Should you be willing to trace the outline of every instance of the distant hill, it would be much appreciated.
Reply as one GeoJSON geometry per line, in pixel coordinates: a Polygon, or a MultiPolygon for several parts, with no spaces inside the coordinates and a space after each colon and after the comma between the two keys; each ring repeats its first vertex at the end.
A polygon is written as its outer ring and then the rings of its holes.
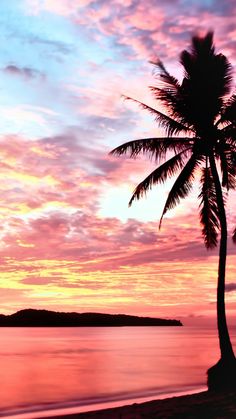
{"type": "Polygon", "coordinates": [[[0,314],[0,327],[106,327],[113,326],[111,327],[122,326],[182,326],[182,323],[178,320],[172,320],[146,317],[142,317],[119,314],[84,313],[79,313],[73,312],[69,313],[63,312],[57,312],[45,310],[25,309],[26,310],[21,310],[11,315],[6,315],[0,314]]]}

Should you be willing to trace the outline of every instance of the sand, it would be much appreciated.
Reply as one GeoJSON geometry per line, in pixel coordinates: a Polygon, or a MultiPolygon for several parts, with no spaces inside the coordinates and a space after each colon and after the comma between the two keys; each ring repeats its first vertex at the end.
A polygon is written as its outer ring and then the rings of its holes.
{"type": "Polygon", "coordinates": [[[53,419],[166,419],[170,418],[187,419],[215,419],[232,418],[236,419],[236,391],[232,392],[217,393],[205,391],[200,393],[153,401],[137,404],[92,412],[59,416],[54,416],[53,419]]]}

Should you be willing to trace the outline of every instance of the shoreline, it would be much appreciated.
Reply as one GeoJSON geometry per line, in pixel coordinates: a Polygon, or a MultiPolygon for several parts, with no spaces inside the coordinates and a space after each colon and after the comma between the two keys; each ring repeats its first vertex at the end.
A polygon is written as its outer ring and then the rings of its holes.
{"type": "Polygon", "coordinates": [[[216,419],[236,418],[236,391],[220,392],[206,391],[189,395],[177,396],[169,398],[154,400],[142,403],[137,403],[125,406],[74,414],[54,416],[38,416],[37,419],[145,419],[143,418],[150,419],[201,419],[216,419]]]}
{"type": "Polygon", "coordinates": [[[100,399],[90,399],[90,403],[82,403],[78,401],[70,402],[65,403],[61,402],[48,405],[37,406],[33,405],[27,409],[23,410],[14,410],[6,412],[0,412],[0,418],[5,419],[32,419],[45,418],[64,417],[106,410],[111,409],[124,408],[122,407],[137,404],[141,404],[155,400],[157,401],[170,398],[194,394],[196,394],[207,390],[206,386],[200,385],[202,386],[188,386],[181,390],[174,390],[167,392],[158,393],[154,391],[144,395],[138,395],[138,394],[131,396],[114,398],[114,395],[112,398],[104,400],[100,399]]]}
{"type": "Polygon", "coordinates": [[[221,392],[206,391],[201,388],[195,391],[191,391],[183,393],[164,394],[157,399],[153,399],[155,396],[146,401],[140,397],[138,401],[130,399],[114,402],[109,402],[105,404],[85,406],[76,406],[65,408],[51,409],[18,414],[13,414],[6,416],[1,415],[2,419],[145,419],[166,419],[170,418],[187,419],[196,419],[201,418],[205,419],[236,418],[236,391],[221,392]]]}

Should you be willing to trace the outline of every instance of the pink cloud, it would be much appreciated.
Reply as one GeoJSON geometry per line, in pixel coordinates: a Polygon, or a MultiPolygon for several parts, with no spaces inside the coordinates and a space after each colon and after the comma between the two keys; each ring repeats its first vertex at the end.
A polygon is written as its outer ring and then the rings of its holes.
{"type": "MultiPolygon", "coordinates": [[[[34,304],[38,307],[47,306],[63,309],[94,308],[114,311],[114,306],[127,312],[131,310],[156,312],[158,305],[163,313],[170,312],[173,303],[173,313],[201,310],[215,300],[214,288],[217,271],[217,251],[207,253],[202,242],[200,227],[196,221],[197,212],[189,214],[191,209],[178,210],[164,221],[162,230],[158,232],[158,221],[150,222],[111,216],[101,215],[105,193],[124,186],[131,191],[136,183],[151,171],[150,163],[141,159],[135,161],[107,156],[109,150],[123,141],[159,133],[156,128],[150,128],[150,124],[136,105],[125,103],[120,98],[121,93],[128,94],[149,103],[147,88],[152,69],[143,63],[155,54],[178,72],[175,66],[180,52],[186,46],[193,28],[206,31],[210,22],[216,29],[215,39],[218,47],[235,61],[235,42],[234,5],[224,11],[209,9],[202,3],[164,2],[149,1],[115,0],[109,2],[86,0],[37,1],[29,0],[25,3],[29,8],[26,13],[59,15],[60,25],[64,21],[70,24],[71,33],[80,29],[83,36],[89,33],[89,42],[96,42],[99,54],[107,53],[103,61],[95,56],[83,67],[73,58],[73,79],[63,79],[60,87],[66,99],[66,109],[72,109],[80,124],[64,129],[63,133],[36,139],[11,136],[1,138],[0,190],[1,194],[0,215],[2,221],[0,229],[1,245],[0,250],[2,287],[4,297],[7,286],[13,288],[8,293],[12,308],[34,304]],[[77,82],[80,77],[87,82],[81,87],[77,82]]],[[[1,109],[8,121],[16,120],[46,129],[51,121],[60,116],[47,108],[21,105],[1,109]]],[[[8,64],[4,73],[29,79],[41,77],[30,67],[8,64]]],[[[233,258],[235,250],[229,242],[229,253],[228,290],[234,289],[235,264],[233,258]]],[[[228,298],[234,299],[234,293],[229,291],[228,298]]],[[[230,226],[235,220],[235,216],[230,217],[230,226]]],[[[119,196],[115,196],[114,205],[119,201],[119,196]]],[[[157,194],[156,199],[159,203],[162,198],[157,194]]],[[[72,118],[64,124],[74,123],[72,118]]]]}
{"type": "Polygon", "coordinates": [[[34,14],[38,14],[44,11],[64,16],[69,16],[72,14],[77,12],[77,10],[88,5],[94,1],[92,0],[60,0],[59,2],[56,0],[46,0],[42,2],[41,0],[26,0],[26,11],[31,13],[34,14]]]}
{"type": "Polygon", "coordinates": [[[82,25],[87,28],[96,28],[101,35],[112,35],[120,45],[130,47],[133,51],[130,55],[130,59],[138,58],[147,59],[154,53],[168,61],[175,56],[182,50],[193,31],[201,30],[206,31],[210,28],[215,28],[217,40],[230,55],[235,61],[234,44],[234,16],[235,6],[233,2],[223,1],[220,5],[216,2],[209,6],[203,2],[191,3],[176,1],[172,2],[168,1],[157,3],[153,0],[147,0],[144,5],[142,0],[134,2],[130,1],[113,0],[109,3],[96,0],[63,0],[59,2],[55,0],[47,0],[43,2],[36,0],[26,0],[26,10],[36,14],[47,12],[69,18],[75,25],[82,25]],[[84,13],[79,13],[82,8],[84,13]]]}

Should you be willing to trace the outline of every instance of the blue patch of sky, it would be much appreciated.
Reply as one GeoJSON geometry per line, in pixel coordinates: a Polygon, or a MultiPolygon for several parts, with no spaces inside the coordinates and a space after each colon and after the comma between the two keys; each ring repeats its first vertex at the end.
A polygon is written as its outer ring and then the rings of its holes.
{"type": "MultiPolygon", "coordinates": [[[[227,9],[231,10],[232,4],[226,0],[218,1],[220,0],[181,0],[181,4],[180,7],[182,7],[186,14],[187,13],[195,14],[198,12],[205,11],[209,11],[217,15],[217,14],[221,14],[225,15],[227,13],[227,9]]],[[[209,27],[211,24],[211,22],[209,22],[209,27]]]]}
{"type": "Polygon", "coordinates": [[[75,25],[70,20],[44,12],[38,16],[26,16],[11,10],[6,13],[2,13],[0,20],[2,31],[2,43],[5,47],[0,54],[1,66],[12,64],[22,67],[27,67],[35,69],[43,73],[47,74],[47,77],[63,79],[71,77],[71,80],[77,77],[75,70],[82,66],[85,67],[87,62],[94,62],[100,66],[105,61],[113,60],[117,53],[109,43],[106,37],[101,37],[101,42],[97,42],[95,38],[91,37],[91,31],[87,34],[86,27],[75,25]]]}
{"type": "Polygon", "coordinates": [[[181,3],[187,8],[193,6],[197,6],[199,8],[206,7],[206,8],[214,6],[216,8],[218,8],[218,4],[219,2],[215,0],[182,0],[181,3]]]}
{"type": "MultiPolygon", "coordinates": [[[[77,86],[96,86],[96,74],[93,74],[91,63],[95,63],[98,71],[112,72],[116,75],[127,77],[127,70],[131,72],[136,68],[137,62],[128,60],[124,60],[123,47],[116,44],[115,36],[108,37],[104,36],[96,29],[88,31],[85,26],[80,26],[63,17],[44,12],[39,15],[25,15],[20,7],[14,1],[7,4],[0,3],[0,18],[2,45],[0,56],[0,70],[12,64],[20,69],[29,68],[36,70],[35,77],[28,79],[23,73],[13,74],[1,72],[0,85],[1,93],[0,106],[41,106],[51,109],[60,115],[59,130],[60,125],[75,125],[78,121],[78,114],[72,111],[75,103],[69,93],[64,90],[65,83],[73,83],[77,86]]],[[[30,131],[36,135],[38,127],[33,128],[30,123],[30,131]]],[[[53,129],[53,120],[48,117],[49,122],[53,129]]],[[[1,128],[4,132],[4,121],[2,120],[1,128]]],[[[9,121],[5,127],[9,132],[9,121]]],[[[80,122],[85,121],[81,114],[80,122]]]]}
{"type": "MultiPolygon", "coordinates": [[[[31,67],[54,78],[59,77],[65,78],[70,75],[73,78],[75,67],[81,66],[85,66],[87,62],[94,62],[98,65],[102,65],[105,61],[107,67],[113,67],[113,61],[124,61],[123,50],[125,49],[116,44],[115,36],[108,37],[100,34],[97,29],[91,30],[87,30],[85,26],[80,26],[63,17],[44,12],[39,15],[23,15],[19,10],[5,7],[5,13],[0,6],[1,13],[0,20],[2,31],[2,45],[5,45],[5,51],[2,51],[1,58],[1,62],[7,64],[14,64],[25,67],[31,67]],[[100,35],[99,42],[97,36],[100,35]]],[[[124,68],[130,65],[130,63],[125,63],[124,68]]]]}
{"type": "Polygon", "coordinates": [[[64,96],[60,97],[59,89],[63,90],[63,81],[70,80],[70,76],[75,73],[79,62],[86,60],[86,42],[84,42],[81,35],[76,39],[74,29],[70,23],[61,17],[44,14],[39,16],[27,16],[20,14],[18,9],[12,9],[11,5],[3,8],[0,4],[1,15],[0,18],[2,45],[0,56],[0,66],[2,73],[0,80],[1,95],[0,102],[4,106],[12,105],[16,106],[20,104],[34,105],[51,107],[57,110],[65,111],[63,102],[64,96]],[[24,76],[21,70],[26,67],[36,70],[35,77],[39,71],[38,78],[30,79],[24,76]],[[18,74],[4,74],[3,69],[10,65],[15,65],[19,70],[18,74]],[[44,81],[39,75],[45,75],[44,81]]]}
{"type": "Polygon", "coordinates": [[[67,54],[73,54],[72,39],[69,35],[69,30],[65,26],[66,22],[61,22],[59,18],[55,17],[48,18],[44,18],[36,16],[28,16],[20,15],[4,22],[4,16],[1,16],[0,21],[1,27],[6,30],[1,34],[5,41],[5,55],[1,54],[5,62],[14,62],[15,64],[22,65],[29,67],[33,67],[40,71],[46,71],[50,73],[50,71],[60,69],[58,62],[62,63],[66,60],[67,54]]]}

